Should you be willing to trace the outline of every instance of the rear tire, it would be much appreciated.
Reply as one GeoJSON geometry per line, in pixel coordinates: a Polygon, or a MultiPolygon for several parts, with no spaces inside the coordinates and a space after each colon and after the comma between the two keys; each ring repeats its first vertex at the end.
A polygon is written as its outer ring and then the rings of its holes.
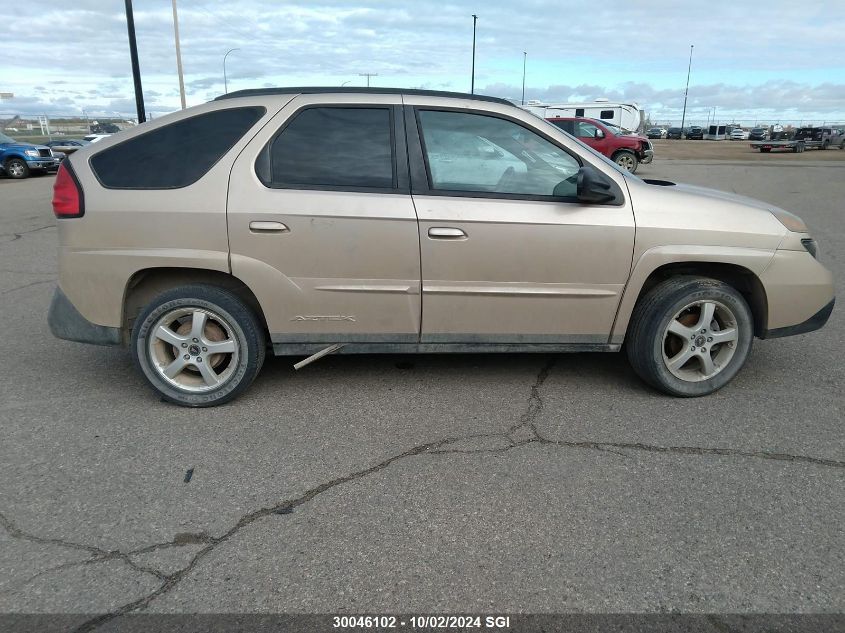
{"type": "Polygon", "coordinates": [[[26,178],[31,174],[28,166],[24,160],[17,158],[13,158],[6,161],[5,168],[6,173],[10,178],[17,179],[22,179],[26,178]]]}
{"type": "Polygon", "coordinates": [[[743,366],[751,350],[754,335],[752,313],[742,295],[731,286],[713,279],[690,276],[679,276],[661,282],[638,301],[630,322],[626,347],[630,364],[640,378],[662,392],[679,397],[697,397],[713,393],[730,382],[743,366]]]}
{"type": "Polygon", "coordinates": [[[198,284],[179,287],[162,293],[150,302],[138,317],[132,332],[131,349],[134,361],[151,386],[164,400],[186,407],[210,407],[227,402],[237,397],[247,389],[260,371],[265,355],[265,334],[255,314],[235,294],[218,287],[198,284]]]}

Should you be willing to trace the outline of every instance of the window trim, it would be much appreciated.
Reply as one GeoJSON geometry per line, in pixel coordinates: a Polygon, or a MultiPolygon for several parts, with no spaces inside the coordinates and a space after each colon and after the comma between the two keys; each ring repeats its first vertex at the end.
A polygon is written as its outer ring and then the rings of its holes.
{"type": "Polygon", "coordinates": [[[424,143],[421,123],[419,119],[419,111],[455,112],[501,119],[514,124],[542,138],[573,158],[580,167],[584,167],[584,161],[577,155],[540,130],[530,127],[518,119],[501,113],[465,108],[442,106],[421,106],[405,106],[405,121],[411,170],[411,193],[417,195],[456,197],[465,198],[479,198],[567,203],[578,203],[576,196],[561,196],[496,192],[451,190],[434,188],[424,143]]]}
{"type": "Polygon", "coordinates": [[[174,191],[193,186],[207,176],[210,171],[240,142],[244,140],[249,134],[268,114],[267,108],[262,105],[244,105],[234,107],[214,109],[198,114],[186,116],[175,121],[169,122],[155,128],[129,138],[91,154],[87,159],[87,166],[101,187],[105,189],[121,191],[174,191]],[[141,187],[109,186],[102,181],[92,162],[94,158],[103,153],[120,147],[131,141],[153,133],[179,123],[202,116],[226,111],[252,109],[261,111],[254,123],[242,133],[240,137],[210,165],[206,171],[195,180],[180,186],[158,187],[141,187]]]}
{"type": "Polygon", "coordinates": [[[253,164],[253,172],[260,183],[267,189],[364,193],[410,194],[405,132],[401,125],[402,121],[396,109],[403,107],[397,104],[363,103],[356,103],[311,103],[303,105],[290,114],[260,150],[253,164]],[[298,184],[276,183],[272,181],[273,172],[271,147],[285,130],[303,111],[316,108],[321,109],[379,109],[388,110],[391,152],[391,161],[393,173],[393,185],[389,187],[370,187],[346,185],[298,184]],[[267,162],[271,180],[267,183],[259,173],[258,163],[263,160],[267,162]]]}

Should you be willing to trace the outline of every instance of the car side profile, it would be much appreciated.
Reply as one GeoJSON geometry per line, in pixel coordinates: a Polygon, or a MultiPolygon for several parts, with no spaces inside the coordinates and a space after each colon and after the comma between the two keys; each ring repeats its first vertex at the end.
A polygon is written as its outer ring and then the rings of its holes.
{"type": "Polygon", "coordinates": [[[624,170],[634,173],[640,164],[649,164],[653,159],[654,154],[653,147],[648,138],[635,134],[628,133],[620,127],[594,119],[579,117],[550,117],[545,119],[578,139],[596,151],[609,158],[624,170]]]}
{"type": "Polygon", "coordinates": [[[834,306],[832,275],[817,261],[817,246],[801,219],[772,205],[722,192],[636,177],[550,123],[503,100],[466,94],[392,89],[284,88],[240,91],[111,136],[75,152],[63,162],[56,179],[53,204],[58,226],[60,275],[47,320],[59,338],[95,344],[128,346],[140,371],[162,399],[189,407],[220,405],[244,392],[259,372],[266,354],[308,356],[298,367],[330,353],[539,352],[620,351],[624,347],[635,372],[654,388],[675,396],[702,396],[725,386],[744,365],[754,339],[795,335],[823,327],[834,306]]]}

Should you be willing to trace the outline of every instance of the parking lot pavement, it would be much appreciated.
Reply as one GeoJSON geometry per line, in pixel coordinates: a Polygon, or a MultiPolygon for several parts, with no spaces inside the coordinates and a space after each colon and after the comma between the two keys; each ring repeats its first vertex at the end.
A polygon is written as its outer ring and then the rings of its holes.
{"type": "MultiPolygon", "coordinates": [[[[136,610],[179,612],[573,611],[840,612],[845,608],[843,391],[845,367],[837,352],[845,341],[845,319],[840,308],[820,333],[757,343],[747,366],[733,383],[714,396],[691,400],[672,399],[650,391],[636,379],[621,355],[334,356],[294,373],[289,359],[270,359],[252,389],[235,403],[211,410],[185,410],[155,400],[123,350],[83,346],[51,338],[45,318],[56,275],[56,229],[49,205],[52,177],[0,182],[0,304],[2,308],[0,393],[0,612],[124,613],[136,610]]],[[[835,274],[840,296],[845,275],[845,226],[840,186],[845,178],[845,162],[779,162],[774,165],[656,160],[640,175],[687,181],[763,198],[803,215],[819,239],[822,257],[835,274]]]]}

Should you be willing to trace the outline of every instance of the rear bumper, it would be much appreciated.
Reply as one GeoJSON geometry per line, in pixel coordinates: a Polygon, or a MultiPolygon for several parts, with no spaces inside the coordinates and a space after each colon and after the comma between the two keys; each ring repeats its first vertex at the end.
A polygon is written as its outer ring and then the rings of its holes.
{"type": "Polygon", "coordinates": [[[814,315],[805,321],[796,325],[766,330],[760,338],[763,339],[777,338],[801,334],[811,332],[822,328],[827,322],[834,309],[835,299],[832,300],[814,315]]]}
{"type": "Polygon", "coordinates": [[[118,346],[122,344],[122,334],[120,328],[97,325],[85,319],[58,286],[54,293],[48,312],[48,324],[53,335],[58,338],[78,342],[108,346],[118,346]]]}

